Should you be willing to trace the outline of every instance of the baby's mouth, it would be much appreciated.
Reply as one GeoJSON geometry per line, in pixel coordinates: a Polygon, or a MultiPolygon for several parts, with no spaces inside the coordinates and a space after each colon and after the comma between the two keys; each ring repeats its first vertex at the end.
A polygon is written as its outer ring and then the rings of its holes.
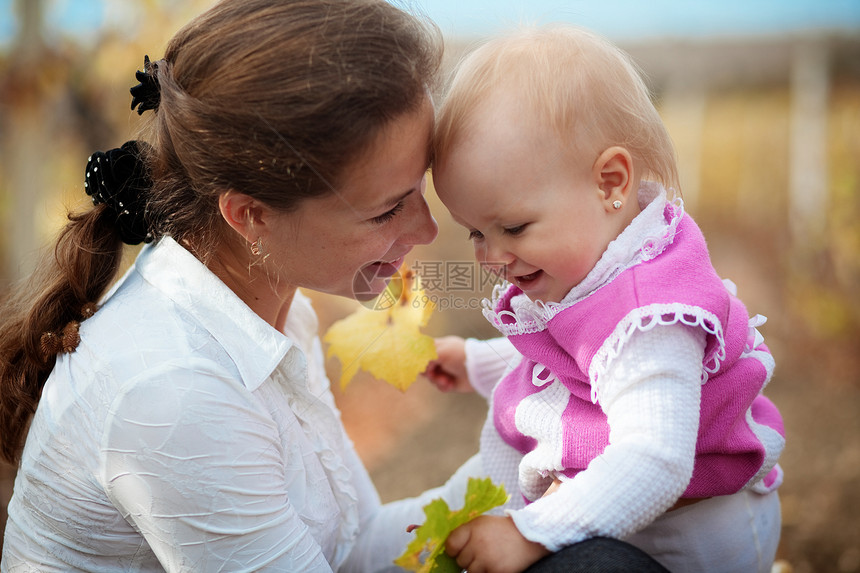
{"type": "Polygon", "coordinates": [[[523,275],[514,277],[514,283],[522,289],[524,289],[530,285],[535,281],[542,275],[543,271],[542,270],[538,270],[534,272],[526,275],[523,275]]]}

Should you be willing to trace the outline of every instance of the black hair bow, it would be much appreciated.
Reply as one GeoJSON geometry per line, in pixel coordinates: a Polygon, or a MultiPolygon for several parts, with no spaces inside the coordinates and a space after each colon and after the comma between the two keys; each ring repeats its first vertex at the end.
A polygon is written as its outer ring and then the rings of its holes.
{"type": "Polygon", "coordinates": [[[160,87],[155,75],[157,64],[153,64],[147,55],[145,55],[144,62],[144,71],[135,71],[135,77],[140,83],[129,89],[132,96],[131,108],[133,111],[137,105],[138,107],[137,111],[140,116],[145,110],[157,110],[160,102],[160,87]]]}

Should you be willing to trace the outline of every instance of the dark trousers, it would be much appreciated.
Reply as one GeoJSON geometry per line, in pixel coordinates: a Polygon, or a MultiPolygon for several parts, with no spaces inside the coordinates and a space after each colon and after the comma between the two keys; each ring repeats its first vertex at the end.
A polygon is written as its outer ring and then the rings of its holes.
{"type": "Polygon", "coordinates": [[[670,573],[663,566],[638,548],[618,540],[607,538],[592,538],[565,548],[537,562],[527,569],[524,573],[670,573]]]}

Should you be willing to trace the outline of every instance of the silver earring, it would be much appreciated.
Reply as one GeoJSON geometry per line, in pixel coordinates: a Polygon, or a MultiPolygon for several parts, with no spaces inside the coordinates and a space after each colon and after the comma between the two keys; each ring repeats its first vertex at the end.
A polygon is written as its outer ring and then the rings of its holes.
{"type": "Polygon", "coordinates": [[[612,205],[616,210],[621,208],[622,206],[622,202],[619,200],[615,200],[612,204],[612,205]]]}
{"type": "Polygon", "coordinates": [[[255,256],[260,256],[263,250],[262,239],[258,237],[250,246],[251,253],[255,256]]]}

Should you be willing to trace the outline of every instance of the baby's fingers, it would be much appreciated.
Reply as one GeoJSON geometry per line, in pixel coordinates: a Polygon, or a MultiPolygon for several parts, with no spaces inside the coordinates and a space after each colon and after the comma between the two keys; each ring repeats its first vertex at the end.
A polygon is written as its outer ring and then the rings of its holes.
{"type": "MultiPolygon", "coordinates": [[[[457,558],[467,544],[471,536],[469,524],[464,524],[450,533],[445,543],[445,547],[446,553],[452,557],[457,558]]],[[[459,565],[463,566],[459,561],[459,559],[457,559],[459,565]]]]}
{"type": "Polygon", "coordinates": [[[445,371],[439,363],[431,362],[423,374],[427,378],[440,390],[444,392],[450,391],[454,387],[455,381],[454,377],[445,371]]]}

